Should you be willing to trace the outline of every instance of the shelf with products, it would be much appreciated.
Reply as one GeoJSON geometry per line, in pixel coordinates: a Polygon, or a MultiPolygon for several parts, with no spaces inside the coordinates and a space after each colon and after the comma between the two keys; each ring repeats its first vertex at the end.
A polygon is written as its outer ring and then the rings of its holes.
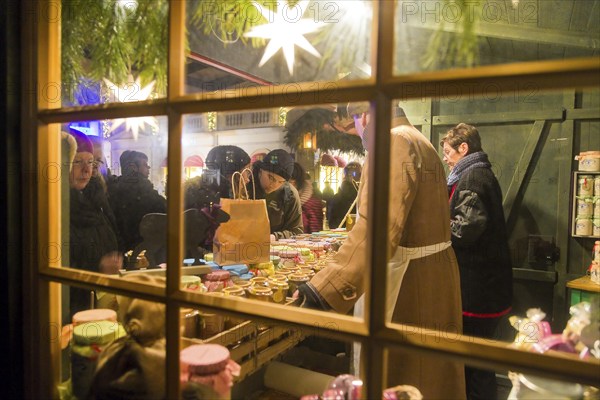
{"type": "Polygon", "coordinates": [[[573,174],[573,179],[571,227],[571,235],[574,237],[589,238],[600,238],[600,172],[582,171],[575,171],[573,174]]]}

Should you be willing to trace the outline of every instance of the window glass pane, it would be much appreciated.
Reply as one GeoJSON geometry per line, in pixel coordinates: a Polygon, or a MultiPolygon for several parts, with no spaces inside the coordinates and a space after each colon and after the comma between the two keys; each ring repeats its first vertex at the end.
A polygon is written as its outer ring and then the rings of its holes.
{"type": "MultiPolygon", "coordinates": [[[[196,265],[209,270],[202,275],[203,289],[212,292],[227,291],[231,285],[246,287],[259,279],[269,282],[252,286],[267,286],[272,292],[265,295],[275,302],[290,303],[297,285],[306,289],[308,280],[315,284],[311,307],[346,313],[351,309],[362,287],[363,271],[368,271],[364,251],[358,254],[354,261],[361,266],[355,282],[346,287],[347,302],[336,292],[318,294],[335,269],[342,268],[346,261],[336,261],[347,238],[346,214],[354,216],[356,194],[360,179],[364,152],[359,137],[346,133],[343,127],[350,123],[344,106],[337,110],[337,105],[316,105],[304,107],[281,108],[185,115],[183,142],[183,183],[185,218],[185,261],[183,276],[196,265]],[[335,264],[330,272],[320,272],[335,264]]],[[[249,289],[246,294],[249,298],[262,298],[260,293],[249,289]]],[[[364,234],[352,240],[364,244],[364,234]]],[[[345,248],[345,257],[350,257],[351,245],[345,248]]]]}
{"type": "Polygon", "coordinates": [[[249,95],[254,93],[251,87],[259,85],[274,85],[298,82],[333,81],[340,79],[363,79],[371,76],[370,56],[372,12],[371,1],[324,1],[274,2],[261,1],[211,2],[192,1],[187,3],[189,52],[186,68],[186,89],[188,93],[247,88],[249,95]]]}
{"type": "Polygon", "coordinates": [[[417,2],[400,0],[396,2],[395,21],[395,74],[403,74],[423,71],[531,61],[554,60],[596,56],[600,33],[595,24],[600,12],[600,4],[596,1],[553,2],[545,1],[515,0],[511,1],[495,0],[476,2],[459,2],[438,0],[417,2]]]}
{"type": "Polygon", "coordinates": [[[63,253],[62,265],[78,269],[109,274],[117,274],[126,270],[157,268],[166,261],[166,204],[165,191],[166,173],[163,165],[167,150],[167,129],[166,118],[149,116],[105,121],[75,121],[62,126],[62,163],[66,168],[62,168],[63,243],[69,244],[63,253]]]}
{"type": "Polygon", "coordinates": [[[97,308],[81,310],[73,315],[68,309],[69,297],[79,291],[90,292],[83,289],[62,285],[63,310],[61,336],[61,358],[62,370],[59,391],[64,398],[85,398],[92,393],[99,398],[120,398],[130,396],[141,398],[150,392],[164,398],[165,388],[165,326],[166,312],[165,305],[144,300],[105,293],[105,297],[111,297],[111,304],[97,304],[97,308]]]}
{"type": "MultiPolygon", "coordinates": [[[[444,164],[445,171],[439,174],[451,220],[450,231],[453,250],[458,260],[463,316],[467,317],[496,316],[501,321],[512,314],[525,315],[528,309],[538,307],[544,311],[553,329],[562,329],[569,316],[568,307],[581,299],[577,290],[573,290],[565,283],[585,275],[592,258],[593,232],[591,222],[589,236],[574,238],[579,221],[593,221],[593,210],[587,215],[579,215],[576,205],[578,201],[575,172],[580,168],[574,156],[598,148],[597,132],[599,127],[593,110],[598,101],[598,90],[542,92],[533,87],[524,91],[499,93],[490,81],[489,95],[471,96],[466,89],[461,94],[442,96],[438,99],[400,100],[394,107],[401,106],[410,122],[430,140],[444,164]],[[496,186],[493,201],[482,193],[472,200],[485,203],[485,213],[476,218],[472,211],[465,214],[457,198],[496,186]],[[469,168],[493,173],[484,186],[465,187],[464,173],[469,177],[469,168]],[[461,145],[472,132],[469,126],[456,127],[461,123],[476,127],[481,145],[474,141],[461,145]],[[469,237],[469,218],[476,222],[488,221],[469,237]],[[498,215],[495,229],[490,226],[492,208],[498,215]],[[477,150],[463,154],[469,144],[477,150]],[[481,239],[491,234],[494,240],[481,239]],[[504,230],[506,239],[500,239],[504,230]]],[[[411,236],[432,228],[436,221],[430,199],[426,202],[415,202],[412,207],[426,206],[428,212],[419,229],[410,231],[411,236]]],[[[427,282],[427,286],[448,288],[447,281],[437,275],[427,282]]],[[[401,125],[398,112],[395,108],[393,126],[401,125]]],[[[398,151],[392,150],[392,160],[398,160],[398,151]]],[[[409,215],[408,223],[416,216],[414,212],[409,215]]],[[[422,169],[433,177],[433,170],[422,169]]],[[[396,179],[391,185],[401,186],[396,179]]],[[[439,257],[429,253],[430,258],[439,257]]]]}
{"type": "Polygon", "coordinates": [[[93,2],[74,0],[63,0],[60,9],[61,37],[62,105],[67,106],[92,105],[113,102],[127,102],[158,98],[166,96],[167,76],[168,17],[168,1],[164,0],[93,2]]]}

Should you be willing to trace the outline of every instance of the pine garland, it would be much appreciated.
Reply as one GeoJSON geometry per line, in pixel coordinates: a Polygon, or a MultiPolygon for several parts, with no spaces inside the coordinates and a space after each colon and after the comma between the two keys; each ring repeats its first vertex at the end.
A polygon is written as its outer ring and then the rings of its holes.
{"type": "Polygon", "coordinates": [[[285,144],[291,148],[301,149],[303,145],[303,137],[306,132],[316,132],[317,136],[317,148],[324,152],[331,150],[339,150],[346,153],[352,153],[361,156],[365,154],[361,139],[357,136],[346,133],[336,128],[335,122],[340,119],[340,115],[336,112],[320,108],[314,108],[309,110],[285,129],[286,133],[284,138],[285,144]]]}

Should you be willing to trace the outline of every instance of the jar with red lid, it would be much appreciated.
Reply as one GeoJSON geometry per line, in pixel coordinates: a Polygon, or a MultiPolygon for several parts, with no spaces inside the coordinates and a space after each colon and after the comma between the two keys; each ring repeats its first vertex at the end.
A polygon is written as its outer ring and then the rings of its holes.
{"type": "Polygon", "coordinates": [[[211,398],[224,399],[231,399],[231,389],[234,377],[239,376],[240,371],[240,367],[235,361],[231,360],[229,351],[226,347],[216,344],[200,344],[190,346],[184,349],[180,353],[180,361],[181,371],[180,380],[182,384],[182,397],[187,398],[196,398],[196,393],[203,395],[197,398],[205,398],[206,393],[206,389],[211,389],[211,398]]]}
{"type": "Polygon", "coordinates": [[[206,275],[205,280],[205,285],[207,288],[208,292],[220,292],[226,287],[233,286],[233,283],[229,271],[221,270],[216,270],[206,275]]]}

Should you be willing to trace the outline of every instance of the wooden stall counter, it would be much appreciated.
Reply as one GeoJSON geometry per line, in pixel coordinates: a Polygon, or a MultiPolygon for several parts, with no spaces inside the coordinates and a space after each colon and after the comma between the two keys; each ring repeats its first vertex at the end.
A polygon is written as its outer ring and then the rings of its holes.
{"type": "Polygon", "coordinates": [[[600,285],[592,282],[589,276],[584,276],[570,281],[565,285],[570,289],[570,306],[585,301],[589,302],[594,298],[600,295],[600,285]]]}

